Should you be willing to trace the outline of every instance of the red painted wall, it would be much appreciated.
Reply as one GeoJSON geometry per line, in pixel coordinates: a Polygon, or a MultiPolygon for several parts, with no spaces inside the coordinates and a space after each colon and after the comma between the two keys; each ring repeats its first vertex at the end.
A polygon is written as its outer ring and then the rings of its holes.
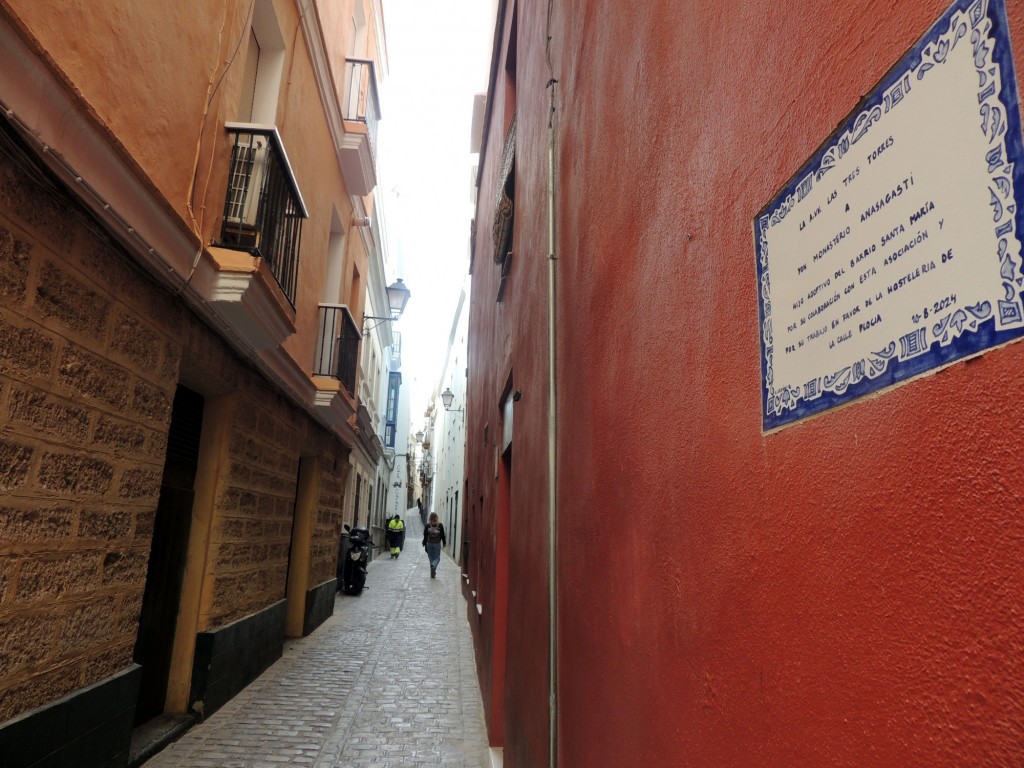
{"type": "MultiPolygon", "coordinates": [[[[932,0],[773,3],[766,0],[653,0],[623,8],[617,0],[555,0],[551,34],[556,97],[559,445],[559,767],[606,766],[943,766],[1024,764],[1024,460],[1023,346],[1017,343],[768,436],[761,433],[759,342],[752,223],[754,216],[948,5],[932,0]]],[[[467,465],[471,499],[485,501],[471,527],[471,588],[491,595],[497,539],[495,446],[500,436],[499,399],[510,376],[524,395],[515,407],[510,513],[507,672],[503,710],[491,705],[511,768],[547,764],[546,419],[547,122],[546,3],[519,1],[516,87],[518,121],[515,254],[503,301],[495,302],[499,275],[489,236],[503,125],[492,119],[482,162],[471,312],[467,465]]],[[[486,702],[490,697],[494,620],[471,612],[486,702]]],[[[1024,65],[1024,3],[1008,0],[1017,69],[1024,65]]],[[[500,76],[491,103],[504,103],[500,76]]]]}

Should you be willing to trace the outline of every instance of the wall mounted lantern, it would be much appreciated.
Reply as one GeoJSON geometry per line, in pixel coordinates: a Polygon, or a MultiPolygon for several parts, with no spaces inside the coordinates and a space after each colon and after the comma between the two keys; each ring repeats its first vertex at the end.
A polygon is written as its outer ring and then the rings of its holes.
{"type": "Polygon", "coordinates": [[[451,412],[460,412],[464,413],[464,410],[460,408],[450,408],[454,400],[454,393],[447,387],[446,389],[441,395],[441,397],[445,410],[451,412]]]}
{"type": "Polygon", "coordinates": [[[371,330],[382,322],[388,322],[398,320],[404,312],[406,306],[411,295],[411,291],[405,286],[403,280],[400,278],[386,289],[388,297],[390,316],[370,316],[364,315],[364,334],[367,330],[371,330]],[[379,321],[373,326],[367,329],[366,322],[370,320],[374,320],[379,321]]]}

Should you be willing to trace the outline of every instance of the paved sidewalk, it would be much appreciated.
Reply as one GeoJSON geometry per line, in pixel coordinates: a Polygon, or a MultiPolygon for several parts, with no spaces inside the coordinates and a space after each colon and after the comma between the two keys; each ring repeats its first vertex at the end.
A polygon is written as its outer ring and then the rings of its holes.
{"type": "Polygon", "coordinates": [[[407,544],[401,557],[393,561],[386,554],[369,565],[368,588],[360,597],[337,596],[334,616],[308,637],[285,644],[284,657],[215,714],[145,764],[145,768],[279,768],[288,765],[322,768],[376,766],[444,766],[448,768],[486,768],[490,762],[465,601],[461,593],[459,567],[444,554],[435,580],[430,578],[428,561],[420,543],[423,530],[415,508],[406,514],[407,544]]]}

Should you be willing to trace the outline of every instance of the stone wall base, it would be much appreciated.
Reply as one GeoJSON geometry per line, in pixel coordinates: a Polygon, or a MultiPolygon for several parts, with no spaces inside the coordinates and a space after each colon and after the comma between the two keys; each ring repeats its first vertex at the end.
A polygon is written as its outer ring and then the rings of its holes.
{"type": "Polygon", "coordinates": [[[282,600],[266,608],[219,629],[197,633],[190,698],[190,708],[204,718],[216,711],[282,656],[285,633],[286,602],[282,600]]]}
{"type": "Polygon", "coordinates": [[[310,634],[333,614],[337,585],[337,579],[332,579],[306,591],[306,597],[303,636],[307,636],[310,634]]]}
{"type": "Polygon", "coordinates": [[[133,664],[112,676],[8,721],[0,729],[0,763],[6,768],[57,768],[74,765],[78,768],[122,768],[127,765],[136,704],[141,676],[141,666],[133,664]]]}

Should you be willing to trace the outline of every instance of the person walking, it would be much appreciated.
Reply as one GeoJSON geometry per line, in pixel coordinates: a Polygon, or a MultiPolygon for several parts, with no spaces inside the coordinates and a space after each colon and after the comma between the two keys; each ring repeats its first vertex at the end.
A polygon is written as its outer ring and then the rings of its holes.
{"type": "Polygon", "coordinates": [[[436,578],[436,570],[439,563],[442,547],[446,545],[446,538],[443,525],[440,521],[437,513],[431,513],[423,535],[423,546],[428,556],[430,567],[431,578],[436,578]]]}
{"type": "Polygon", "coordinates": [[[405,529],[404,522],[397,512],[389,522],[387,535],[389,542],[391,558],[398,558],[404,545],[404,537],[405,529]]]}

